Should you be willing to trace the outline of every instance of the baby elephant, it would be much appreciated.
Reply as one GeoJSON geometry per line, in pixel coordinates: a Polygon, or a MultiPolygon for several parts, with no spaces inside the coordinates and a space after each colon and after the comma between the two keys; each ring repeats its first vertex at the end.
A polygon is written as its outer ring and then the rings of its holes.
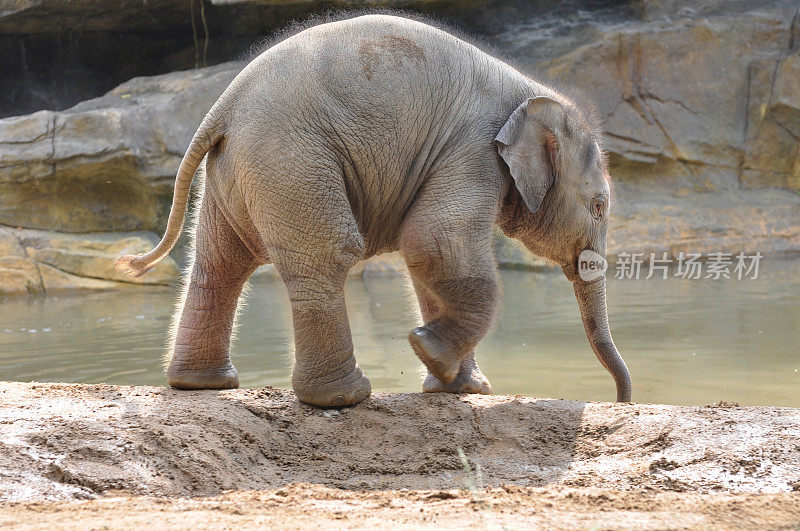
{"type": "Polygon", "coordinates": [[[355,361],[343,290],[349,268],[372,255],[399,250],[406,261],[425,323],[411,332],[408,340],[429,371],[422,388],[426,392],[491,393],[491,386],[476,364],[474,350],[492,324],[499,296],[491,245],[493,223],[534,253],[558,263],[573,284],[588,338],[594,352],[616,381],[617,401],[630,401],[630,375],[611,338],[607,316],[604,276],[585,282],[578,273],[578,255],[586,249],[604,256],[610,202],[609,179],[599,141],[598,123],[570,100],[466,42],[430,25],[397,16],[369,15],[311,27],[271,47],[245,67],[210,110],[194,136],[178,170],[167,230],[157,247],[144,255],[120,257],[117,266],[135,276],[142,275],[170,252],[181,232],[191,182],[204,157],[206,178],[196,233],[195,253],[167,375],[170,386],[183,389],[237,388],[239,377],[229,358],[230,337],[242,286],[260,264],[273,263],[288,288],[292,311],[296,352],[292,383],[299,400],[318,406],[357,405],[370,394],[370,384],[355,361]]]}

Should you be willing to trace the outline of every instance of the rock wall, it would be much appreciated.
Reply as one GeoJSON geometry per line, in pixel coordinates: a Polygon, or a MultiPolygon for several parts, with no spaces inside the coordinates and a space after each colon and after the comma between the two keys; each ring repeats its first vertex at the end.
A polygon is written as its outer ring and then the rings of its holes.
{"type": "Polygon", "coordinates": [[[154,246],[158,240],[155,234],[146,232],[128,232],[68,234],[57,232],[4,227],[0,225],[0,293],[21,293],[38,294],[61,290],[82,289],[112,289],[134,284],[169,285],[179,274],[178,267],[172,259],[162,261],[147,275],[134,279],[126,277],[113,269],[113,263],[116,257],[125,254],[146,252],[154,246]]]}
{"type": "Polygon", "coordinates": [[[514,2],[499,0],[205,0],[118,0],[108,1],[86,0],[4,0],[0,5],[0,54],[4,72],[0,79],[0,117],[27,114],[41,109],[62,110],[85,100],[99,96],[128,79],[138,76],[149,76],[216,64],[242,57],[253,43],[296,20],[304,20],[314,14],[376,6],[400,8],[427,13],[486,32],[503,13],[519,11],[514,2]]]}
{"type": "Polygon", "coordinates": [[[800,42],[795,42],[798,3],[726,2],[717,9],[686,8],[677,13],[608,28],[601,38],[539,63],[542,70],[554,78],[581,88],[593,98],[605,120],[605,146],[619,175],[650,179],[677,187],[679,192],[733,190],[743,187],[779,186],[800,190],[800,160],[798,156],[798,114],[800,106],[798,49],[800,42]]]}
{"type": "MultiPolygon", "coordinates": [[[[620,252],[740,251],[770,253],[800,252],[800,32],[797,1],[707,0],[689,4],[665,0],[528,2],[393,1],[393,6],[437,14],[472,32],[562,86],[580,88],[605,119],[605,142],[616,183],[615,220],[608,249],[612,258],[620,252]]],[[[166,221],[174,176],[183,152],[202,117],[242,66],[237,60],[256,38],[311,12],[363,4],[359,2],[307,2],[243,0],[204,1],[174,0],[102,2],[50,0],[12,2],[0,12],[0,58],[6,59],[8,76],[0,76],[0,115],[14,115],[0,120],[0,228],[0,293],[40,291],[62,287],[107,287],[120,285],[108,266],[95,253],[96,234],[101,232],[107,249],[121,248],[133,231],[148,231],[141,242],[154,240],[166,221]],[[19,241],[49,241],[47,248],[72,255],[71,269],[51,264],[19,241]],[[61,283],[43,280],[52,267],[73,276],[73,282],[61,283]],[[191,69],[203,60],[206,28],[211,36],[204,59],[218,66],[191,69]],[[72,252],[80,240],[90,252],[72,252]]],[[[525,268],[542,265],[500,237],[496,249],[502,265],[525,268]]],[[[168,282],[179,270],[169,261],[156,283],[168,282]]],[[[363,271],[395,270],[396,259],[363,271]]]]}
{"type": "Polygon", "coordinates": [[[241,65],[228,63],[215,67],[150,77],[135,78],[120,85],[101,97],[89,100],[63,111],[44,111],[0,121],[0,224],[57,230],[67,232],[144,230],[153,231],[168,214],[175,175],[188,143],[206,112],[238,72],[241,65]]]}

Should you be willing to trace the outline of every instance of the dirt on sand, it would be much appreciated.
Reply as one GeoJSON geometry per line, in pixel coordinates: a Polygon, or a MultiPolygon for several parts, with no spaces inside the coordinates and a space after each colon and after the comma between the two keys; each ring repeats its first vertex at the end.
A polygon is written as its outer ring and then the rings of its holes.
{"type": "Polygon", "coordinates": [[[711,406],[702,407],[574,402],[515,396],[468,396],[377,393],[355,408],[321,410],[299,403],[291,392],[273,388],[188,392],[152,387],[62,384],[0,383],[0,525],[36,528],[66,526],[126,528],[147,523],[161,527],[422,527],[505,527],[696,528],[795,527],[800,524],[800,410],[790,408],[711,406]]]}

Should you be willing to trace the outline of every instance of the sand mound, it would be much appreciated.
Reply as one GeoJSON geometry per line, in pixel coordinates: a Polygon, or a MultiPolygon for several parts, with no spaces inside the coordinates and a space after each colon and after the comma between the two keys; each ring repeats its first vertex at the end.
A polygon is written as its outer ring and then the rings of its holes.
{"type": "Polygon", "coordinates": [[[785,408],[757,407],[682,407],[658,405],[626,405],[536,399],[522,396],[465,396],[379,393],[353,409],[321,410],[299,403],[291,392],[275,389],[187,392],[160,388],[93,385],[1,383],[0,388],[0,499],[6,501],[91,498],[111,490],[158,496],[214,496],[228,490],[272,489],[298,481],[354,490],[417,489],[461,489],[466,482],[492,487],[511,484],[524,487],[587,487],[630,491],[646,489],[682,492],[777,493],[800,489],[800,410],[785,408]],[[467,471],[457,451],[462,449],[473,472],[467,471]]]}
{"type": "Polygon", "coordinates": [[[688,407],[573,402],[525,397],[377,394],[356,408],[320,410],[299,403],[290,392],[276,389],[188,392],[159,388],[89,385],[0,383],[0,526],[25,529],[64,527],[127,529],[142,526],[165,528],[374,528],[378,529],[457,528],[707,528],[792,527],[800,521],[800,410],[786,408],[688,407]]]}

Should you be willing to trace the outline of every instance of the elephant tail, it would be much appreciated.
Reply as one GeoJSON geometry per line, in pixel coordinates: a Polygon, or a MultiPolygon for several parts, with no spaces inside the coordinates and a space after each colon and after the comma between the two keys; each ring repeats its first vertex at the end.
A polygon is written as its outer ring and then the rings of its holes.
{"type": "Polygon", "coordinates": [[[138,277],[144,274],[167,256],[174,246],[181,233],[187,208],[189,193],[194,175],[206,154],[221,140],[224,134],[224,126],[216,117],[215,109],[212,109],[206,116],[192,139],[178,170],[174,188],[173,200],[166,229],[162,238],[155,248],[143,255],[127,255],[117,258],[114,265],[115,269],[132,277],[138,277]]]}

